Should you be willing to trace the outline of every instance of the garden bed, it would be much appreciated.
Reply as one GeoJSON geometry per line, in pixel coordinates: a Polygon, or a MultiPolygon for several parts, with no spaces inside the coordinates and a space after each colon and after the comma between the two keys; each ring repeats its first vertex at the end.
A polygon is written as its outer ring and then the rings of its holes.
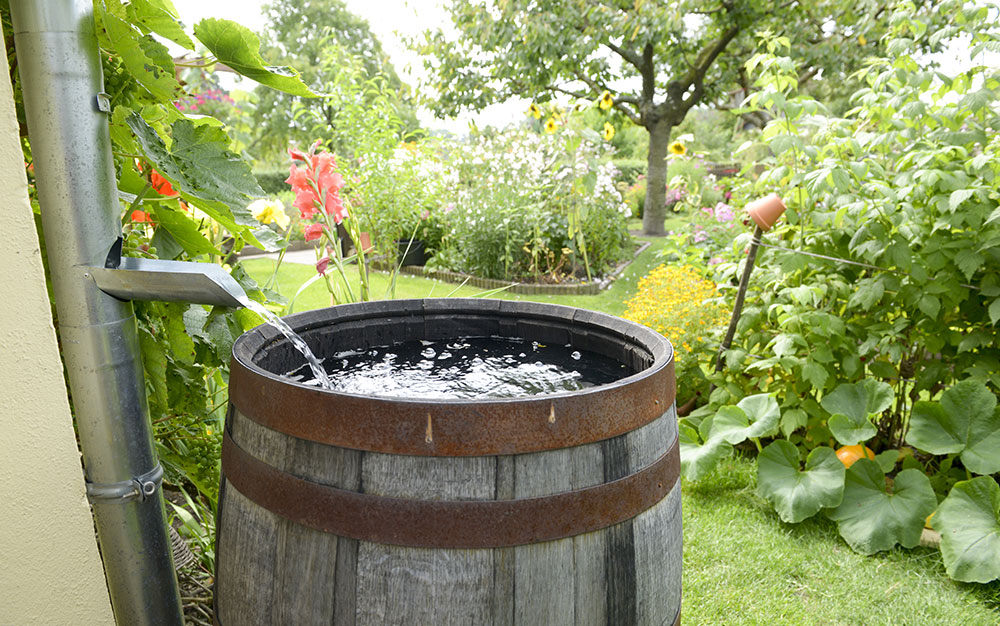
{"type": "Polygon", "coordinates": [[[426,266],[402,266],[397,269],[401,273],[435,279],[456,284],[467,284],[485,289],[504,289],[512,293],[527,295],[595,295],[612,284],[636,257],[649,247],[650,242],[640,242],[631,258],[619,264],[606,276],[601,279],[587,282],[540,283],[513,282],[500,279],[485,278],[459,272],[427,268],[426,266]]]}

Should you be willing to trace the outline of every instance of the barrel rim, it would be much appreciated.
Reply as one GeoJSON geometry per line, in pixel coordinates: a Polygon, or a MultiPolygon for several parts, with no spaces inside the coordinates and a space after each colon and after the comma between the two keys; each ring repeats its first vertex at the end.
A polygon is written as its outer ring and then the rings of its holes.
{"type": "Polygon", "coordinates": [[[557,322],[585,332],[588,328],[610,334],[648,352],[654,360],[648,368],[618,380],[582,390],[513,398],[433,399],[364,396],[305,385],[269,371],[254,362],[254,357],[270,344],[285,340],[276,329],[264,324],[238,338],[233,347],[229,399],[243,415],[264,426],[299,438],[365,451],[436,456],[471,456],[535,452],[591,443],[626,433],[659,418],[674,403],[675,391],[673,348],[667,339],[647,327],[606,314],[571,307],[543,303],[459,298],[378,301],[344,305],[297,314],[284,319],[298,332],[374,317],[421,317],[455,314],[557,322]]]}

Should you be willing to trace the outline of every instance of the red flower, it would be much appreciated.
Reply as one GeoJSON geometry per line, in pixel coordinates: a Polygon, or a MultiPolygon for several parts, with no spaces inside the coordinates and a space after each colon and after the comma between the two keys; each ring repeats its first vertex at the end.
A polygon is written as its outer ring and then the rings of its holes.
{"type": "Polygon", "coordinates": [[[324,231],[324,226],[321,224],[308,224],[303,229],[305,241],[312,241],[320,238],[324,231]]]}
{"type": "Polygon", "coordinates": [[[316,267],[317,273],[324,276],[330,262],[330,256],[325,256],[318,261],[317,260],[316,267]]]}
{"type": "Polygon", "coordinates": [[[150,171],[150,181],[153,188],[155,190],[161,195],[168,196],[172,196],[177,195],[177,192],[172,188],[171,183],[155,170],[150,171]]]}
{"type": "Polygon", "coordinates": [[[138,223],[148,223],[152,224],[153,222],[149,214],[141,210],[134,210],[131,215],[131,221],[138,223]]]}

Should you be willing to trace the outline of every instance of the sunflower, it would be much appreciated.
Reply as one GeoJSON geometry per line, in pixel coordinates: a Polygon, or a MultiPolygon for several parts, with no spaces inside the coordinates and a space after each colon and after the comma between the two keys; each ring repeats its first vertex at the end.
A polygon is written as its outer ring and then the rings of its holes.
{"type": "Polygon", "coordinates": [[[679,141],[674,141],[668,145],[668,150],[671,155],[678,156],[683,156],[687,153],[687,148],[684,144],[679,141]]]}
{"type": "Polygon", "coordinates": [[[536,120],[540,119],[542,113],[538,106],[532,102],[528,109],[527,114],[531,116],[536,120]]]}
{"type": "Polygon", "coordinates": [[[544,128],[546,132],[550,134],[554,133],[557,129],[557,125],[556,120],[551,116],[546,122],[544,128]]]}
{"type": "Polygon", "coordinates": [[[605,141],[611,141],[615,134],[615,128],[609,122],[605,122],[603,131],[602,135],[605,141]]]}
{"type": "Polygon", "coordinates": [[[598,101],[598,105],[602,110],[606,110],[610,109],[614,105],[614,101],[609,91],[605,90],[602,94],[598,101]]]}

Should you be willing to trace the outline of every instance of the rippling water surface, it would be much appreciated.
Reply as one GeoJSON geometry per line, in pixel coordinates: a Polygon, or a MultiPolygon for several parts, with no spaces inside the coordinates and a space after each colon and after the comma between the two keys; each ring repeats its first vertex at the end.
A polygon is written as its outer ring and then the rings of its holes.
{"type": "MultiPolygon", "coordinates": [[[[506,338],[460,338],[452,341],[423,341],[344,351],[328,356],[322,360],[333,390],[360,395],[440,399],[517,397],[578,390],[615,381],[633,373],[615,360],[590,352],[582,352],[571,347],[506,338]]],[[[293,373],[289,374],[311,384],[316,384],[315,379],[293,373]]]]}

